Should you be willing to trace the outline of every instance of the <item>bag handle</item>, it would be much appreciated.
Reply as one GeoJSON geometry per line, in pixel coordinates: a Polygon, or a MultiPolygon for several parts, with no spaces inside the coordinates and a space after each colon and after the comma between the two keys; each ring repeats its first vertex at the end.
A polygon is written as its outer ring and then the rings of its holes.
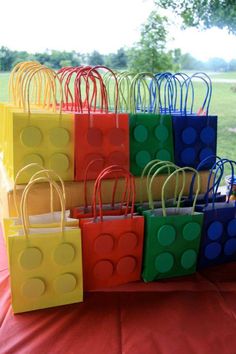
{"type": "Polygon", "coordinates": [[[131,84],[131,80],[132,74],[129,72],[124,72],[119,74],[117,74],[118,84],[119,95],[118,106],[119,111],[124,112],[129,112],[130,108],[129,107],[129,96],[131,84]]]}
{"type": "MultiPolygon", "coordinates": [[[[149,208],[153,210],[154,210],[154,206],[152,194],[152,187],[155,177],[167,167],[167,165],[165,165],[160,167],[153,173],[151,180],[149,183],[148,190],[148,194],[149,208]]],[[[180,197],[178,198],[177,207],[181,206],[180,205],[181,200],[183,192],[184,192],[185,185],[185,181],[183,179],[182,184],[182,188],[180,193],[180,197]]],[[[174,198],[174,203],[176,202],[176,198],[179,185],[179,177],[177,173],[176,180],[174,198]]],[[[170,163],[168,167],[171,168],[177,169],[178,171],[179,167],[171,163],[170,163]]]]}
{"type": "Polygon", "coordinates": [[[190,80],[190,76],[185,73],[181,72],[178,72],[169,77],[168,84],[168,91],[171,91],[172,95],[172,101],[170,102],[173,102],[172,110],[175,114],[179,111],[182,115],[183,111],[183,104],[184,88],[186,91],[188,79],[189,80],[189,84],[191,88],[191,93],[192,93],[190,110],[191,114],[193,110],[194,98],[194,90],[192,81],[190,80]],[[175,107],[177,107],[177,101],[179,97],[179,110],[175,107]]]}
{"type": "Polygon", "coordinates": [[[96,196],[98,193],[99,205],[99,212],[101,221],[103,221],[102,203],[101,194],[101,182],[103,178],[111,173],[112,173],[116,172],[120,177],[124,177],[128,178],[129,181],[128,186],[128,194],[127,198],[125,216],[129,215],[128,214],[128,207],[130,198],[130,194],[132,195],[131,210],[131,217],[133,217],[134,210],[135,190],[134,182],[134,178],[128,171],[121,167],[117,165],[118,166],[114,165],[109,168],[98,177],[95,183],[93,195],[93,210],[94,222],[97,218],[96,203],[96,196]]]}
{"type": "Polygon", "coordinates": [[[167,216],[165,202],[165,189],[172,177],[176,176],[177,173],[177,176],[179,172],[182,172],[183,174],[183,187],[180,193],[177,208],[179,208],[180,202],[183,192],[186,181],[186,176],[185,171],[190,171],[194,172],[197,176],[197,188],[194,199],[192,209],[192,216],[194,213],[198,195],[200,191],[200,176],[199,172],[195,169],[190,167],[184,167],[176,170],[169,176],[168,177],[164,183],[164,184],[162,188],[162,206],[163,216],[165,217],[167,216]]]}
{"type": "Polygon", "coordinates": [[[65,202],[63,199],[62,193],[60,188],[56,182],[50,180],[45,177],[40,177],[35,179],[27,185],[24,191],[21,199],[20,208],[20,212],[22,223],[23,228],[26,239],[29,239],[29,231],[30,225],[29,216],[26,210],[26,205],[29,192],[35,183],[42,182],[42,181],[51,183],[57,192],[58,194],[61,206],[61,229],[62,235],[63,237],[65,226],[65,202]]]}

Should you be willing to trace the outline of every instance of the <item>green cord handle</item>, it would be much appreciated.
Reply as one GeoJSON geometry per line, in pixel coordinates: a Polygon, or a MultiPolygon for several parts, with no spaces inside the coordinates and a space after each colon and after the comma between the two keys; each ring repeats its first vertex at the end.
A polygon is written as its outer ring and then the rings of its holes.
{"type": "Polygon", "coordinates": [[[195,173],[197,177],[197,188],[194,199],[193,204],[192,211],[191,215],[192,214],[193,216],[197,200],[200,190],[200,176],[199,172],[195,169],[190,167],[182,167],[184,168],[179,168],[179,169],[175,171],[168,177],[163,185],[162,190],[162,204],[163,216],[167,216],[165,204],[165,200],[164,196],[165,192],[165,189],[168,183],[171,179],[171,178],[177,174],[177,178],[178,177],[178,173],[181,172],[183,173],[183,187],[179,195],[178,203],[177,208],[179,208],[179,206],[183,193],[186,182],[186,176],[185,172],[186,170],[191,171],[195,173]]]}

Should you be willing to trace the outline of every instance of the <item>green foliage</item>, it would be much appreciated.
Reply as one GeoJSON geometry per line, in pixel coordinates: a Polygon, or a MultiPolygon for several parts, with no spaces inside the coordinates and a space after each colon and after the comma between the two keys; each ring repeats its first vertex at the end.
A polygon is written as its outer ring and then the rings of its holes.
{"type": "Polygon", "coordinates": [[[136,72],[139,71],[147,71],[155,73],[160,71],[171,70],[173,67],[173,63],[172,52],[166,52],[166,45],[168,32],[167,29],[167,25],[168,21],[166,17],[162,17],[154,11],[152,11],[148,18],[147,22],[142,26],[141,31],[141,37],[139,42],[132,48],[128,52],[128,64],[130,69],[136,72]]]}
{"type": "Polygon", "coordinates": [[[88,64],[92,66],[99,65],[104,65],[104,59],[103,55],[101,55],[98,51],[94,51],[90,54],[88,54],[87,61],[88,64]]]}
{"type": "Polygon", "coordinates": [[[226,27],[230,33],[236,33],[236,4],[235,0],[181,0],[177,1],[169,0],[155,0],[156,5],[160,5],[162,7],[166,9],[172,9],[176,13],[182,17],[185,26],[189,26],[209,28],[215,26],[222,28],[226,27]]]}

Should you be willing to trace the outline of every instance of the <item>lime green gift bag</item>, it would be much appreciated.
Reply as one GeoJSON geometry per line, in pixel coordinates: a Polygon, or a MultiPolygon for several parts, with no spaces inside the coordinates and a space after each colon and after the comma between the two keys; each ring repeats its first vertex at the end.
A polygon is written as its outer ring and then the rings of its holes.
{"type": "MultiPolygon", "coordinates": [[[[145,219],[144,257],[142,276],[145,282],[161,279],[186,275],[194,273],[196,269],[196,264],[200,243],[203,214],[194,211],[197,198],[200,188],[200,175],[196,170],[186,167],[174,171],[166,180],[162,188],[162,209],[156,209],[152,208],[143,212],[145,219]],[[197,189],[192,207],[188,208],[181,208],[180,204],[185,185],[186,179],[185,170],[193,171],[197,176],[197,189]],[[177,178],[179,174],[182,174],[182,184],[178,199],[177,207],[173,208],[166,208],[165,203],[165,190],[170,181],[177,178]]],[[[149,197],[150,205],[153,205],[151,195],[151,189],[155,174],[154,174],[150,182],[149,189],[149,197]]]]}
{"type": "Polygon", "coordinates": [[[150,79],[156,86],[158,92],[158,85],[156,79],[152,74],[146,73],[142,73],[135,76],[132,81],[130,89],[130,109],[131,113],[129,117],[130,135],[130,170],[133,175],[140,176],[145,166],[152,160],[157,159],[161,160],[174,161],[173,139],[172,124],[172,120],[171,115],[163,115],[159,114],[158,102],[153,103],[152,93],[150,87],[150,79]]]}

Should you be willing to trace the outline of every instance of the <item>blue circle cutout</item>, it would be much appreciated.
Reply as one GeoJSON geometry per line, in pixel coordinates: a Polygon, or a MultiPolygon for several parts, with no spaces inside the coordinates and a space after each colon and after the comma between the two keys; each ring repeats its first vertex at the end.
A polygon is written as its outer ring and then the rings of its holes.
{"type": "Polygon", "coordinates": [[[208,238],[213,241],[215,241],[219,239],[222,235],[223,231],[223,226],[221,222],[217,221],[213,222],[212,222],[208,228],[207,233],[208,238]]]}
{"type": "Polygon", "coordinates": [[[181,159],[184,164],[189,165],[194,163],[196,155],[196,154],[195,150],[196,149],[188,147],[190,148],[186,148],[182,151],[181,155],[181,159]]]}
{"type": "Polygon", "coordinates": [[[184,143],[190,145],[188,144],[193,144],[195,141],[197,137],[197,133],[195,129],[191,127],[187,127],[189,128],[184,129],[182,133],[182,140],[184,143]]]}
{"type": "Polygon", "coordinates": [[[215,132],[213,128],[209,127],[206,127],[202,129],[200,134],[200,138],[202,142],[206,144],[210,144],[214,142],[215,138],[215,132]]]}
{"type": "Polygon", "coordinates": [[[224,253],[226,256],[230,256],[234,254],[235,252],[236,254],[236,240],[235,238],[231,238],[233,239],[230,239],[225,243],[224,248],[224,253]]]}
{"type": "Polygon", "coordinates": [[[216,259],[219,256],[221,252],[221,248],[222,248],[220,244],[221,243],[216,242],[213,242],[206,246],[205,251],[204,253],[206,258],[210,260],[216,259]]]}
{"type": "MultiPolygon", "coordinates": [[[[201,150],[200,153],[200,159],[201,161],[205,159],[210,156],[215,155],[214,151],[210,148],[205,148],[201,150]]],[[[208,163],[209,165],[210,163],[210,159],[208,163]]],[[[212,163],[214,160],[215,159],[212,159],[212,163]]]]}
{"type": "Polygon", "coordinates": [[[236,237],[236,219],[232,219],[228,224],[227,228],[227,232],[230,237],[236,237]]]}

